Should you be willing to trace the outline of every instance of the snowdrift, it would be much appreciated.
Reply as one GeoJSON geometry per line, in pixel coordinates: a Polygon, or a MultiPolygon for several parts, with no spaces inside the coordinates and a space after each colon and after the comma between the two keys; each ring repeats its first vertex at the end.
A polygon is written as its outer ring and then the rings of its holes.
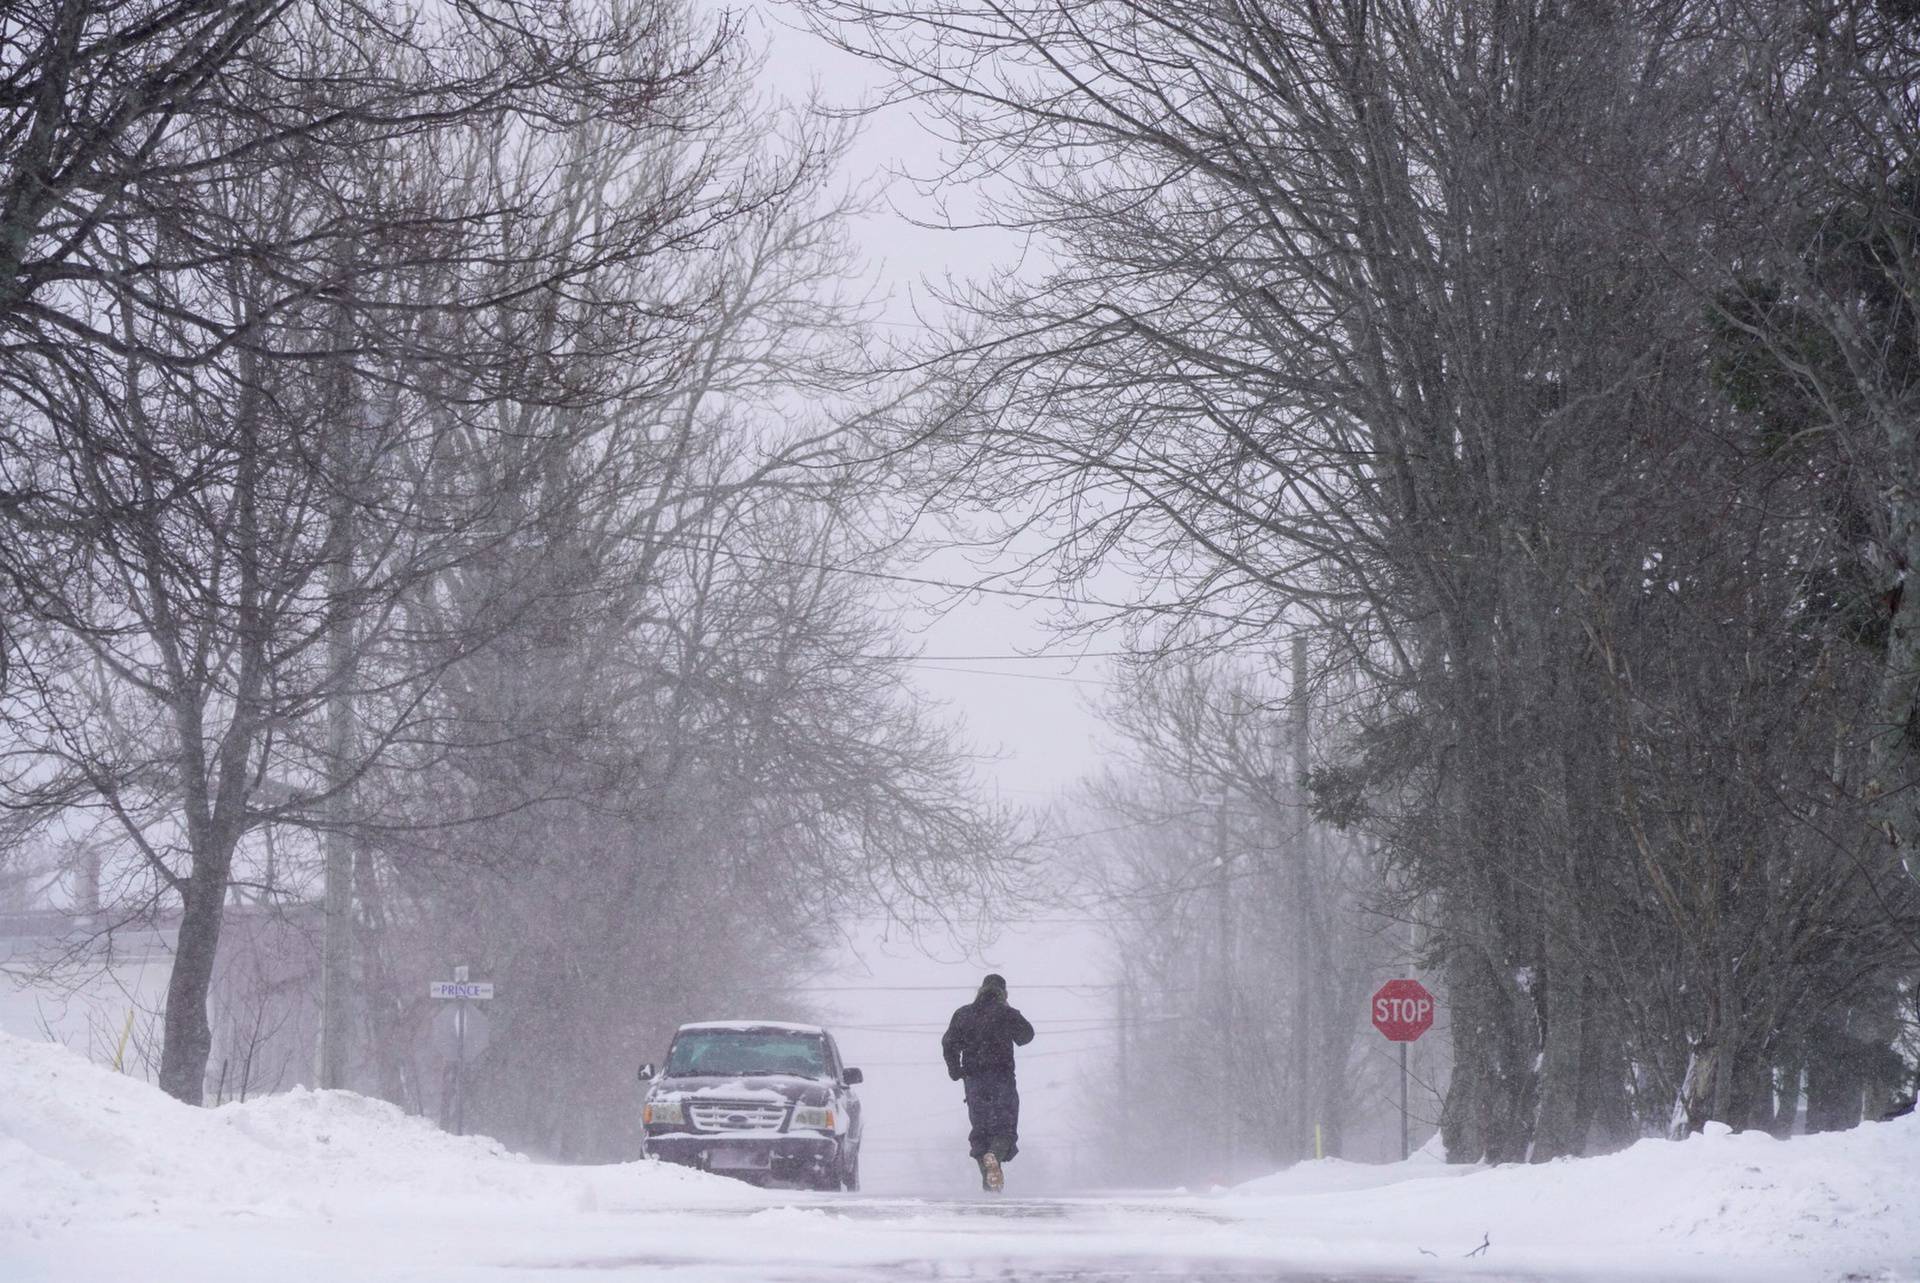
{"type": "Polygon", "coordinates": [[[1392,1165],[1361,1165],[1330,1159],[1304,1163],[1236,1188],[1222,1198],[1237,1214],[1278,1226],[1296,1225],[1302,1236],[1326,1244],[1365,1242],[1427,1258],[1462,1260],[1486,1241],[1478,1258],[1507,1265],[1661,1277],[1666,1270],[1765,1278],[1920,1280],[1920,1117],[1910,1116],[1841,1132],[1779,1140],[1762,1133],[1738,1134],[1720,1124],[1684,1141],[1644,1140],[1612,1156],[1490,1168],[1451,1166],[1429,1152],[1392,1165]]]}
{"type": "Polygon", "coordinates": [[[757,1192],[736,1183],[678,1168],[641,1163],[599,1168],[561,1168],[534,1164],[485,1137],[454,1137],[388,1103],[346,1092],[299,1091],[209,1110],[184,1106],[145,1082],[115,1074],[57,1045],[0,1034],[0,1241],[72,1223],[99,1225],[141,1218],[175,1219],[212,1208],[275,1219],[327,1218],[360,1205],[376,1206],[384,1216],[432,1206],[511,1207],[515,1214],[607,1204],[703,1206],[752,1199],[757,1192]]]}
{"type": "Polygon", "coordinates": [[[0,1279],[8,1283],[344,1281],[355,1283],[513,1283],[602,1272],[696,1283],[745,1283],[830,1278],[846,1283],[891,1283],[905,1276],[974,1279],[1170,1277],[1169,1264],[1211,1278],[1579,1279],[1920,1282],[1920,1118],[1787,1141],[1721,1132],[1676,1143],[1645,1141],[1611,1157],[1479,1170],[1446,1165],[1430,1154],[1387,1166],[1315,1161],[1214,1196],[1170,1193],[1023,1201],[1015,1164],[1011,1197],[982,1200],[961,1152],[952,1199],[885,1199],[765,1191],[676,1168],[640,1163],[585,1169],[533,1163],[484,1138],[453,1138],[387,1104],[346,1093],[304,1091],[216,1109],[192,1109],[57,1046],[0,1035],[0,1279]]]}

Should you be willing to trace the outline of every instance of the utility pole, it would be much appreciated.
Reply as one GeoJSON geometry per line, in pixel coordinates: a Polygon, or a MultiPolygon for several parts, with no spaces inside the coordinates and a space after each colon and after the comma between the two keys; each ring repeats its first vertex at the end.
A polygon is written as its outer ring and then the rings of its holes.
{"type": "Polygon", "coordinates": [[[1217,911],[1218,916],[1217,935],[1220,967],[1219,994],[1222,1063],[1217,1070],[1217,1116],[1224,1131],[1224,1154],[1227,1165],[1227,1180],[1232,1181],[1238,1166],[1238,1125],[1233,1108],[1232,1094],[1236,1068],[1234,942],[1230,869],[1231,859],[1229,844],[1230,792],[1223,785],[1216,823],[1217,911]]]}
{"type": "Polygon", "coordinates": [[[1310,725],[1306,636],[1297,631],[1292,639],[1291,668],[1291,761],[1293,781],[1288,791],[1294,800],[1297,823],[1291,871],[1291,925],[1294,945],[1293,1040],[1293,1075],[1298,1106],[1298,1127],[1294,1139],[1301,1157],[1313,1153],[1311,1139],[1316,1122],[1311,1067],[1311,977],[1312,955],[1309,938],[1309,898],[1311,886],[1309,862],[1313,851],[1309,799],[1306,782],[1310,725]]]}
{"type": "Polygon", "coordinates": [[[1133,1142],[1133,1087],[1131,1074],[1132,1000],[1130,972],[1123,967],[1120,982],[1116,987],[1117,999],[1117,1070],[1119,1094],[1119,1141],[1118,1150],[1122,1169],[1129,1181],[1133,1179],[1135,1148],[1133,1142]]]}
{"type": "MultiPolygon", "coordinates": [[[[354,664],[351,598],[356,531],[353,484],[355,449],[353,374],[343,355],[339,359],[326,468],[332,489],[328,503],[327,638],[327,827],[324,837],[323,941],[318,1079],[321,1089],[338,1089],[346,1086],[348,1025],[347,996],[351,963],[352,862],[349,835],[354,709],[350,687],[354,664]]],[[[348,339],[348,312],[342,305],[336,317],[336,342],[343,354],[348,339]]],[[[344,250],[338,266],[342,276],[351,268],[344,250]]]]}
{"type": "MultiPolygon", "coordinates": [[[[345,1087],[347,1059],[347,993],[351,963],[352,860],[348,833],[350,773],[347,760],[353,743],[353,707],[347,684],[352,665],[351,621],[344,607],[351,570],[340,557],[329,571],[329,592],[335,597],[329,608],[336,617],[329,622],[328,659],[332,688],[327,696],[329,824],[324,836],[324,906],[319,1084],[325,1090],[345,1087]]],[[[351,514],[335,518],[351,525],[351,514]]]]}
{"type": "MultiPolygon", "coordinates": [[[[456,1071],[454,1135],[464,1136],[464,1108],[466,1091],[465,1038],[467,1002],[463,999],[457,1002],[455,1011],[456,1029],[456,1071]]],[[[467,969],[463,966],[457,969],[457,974],[464,975],[467,969]]]]}

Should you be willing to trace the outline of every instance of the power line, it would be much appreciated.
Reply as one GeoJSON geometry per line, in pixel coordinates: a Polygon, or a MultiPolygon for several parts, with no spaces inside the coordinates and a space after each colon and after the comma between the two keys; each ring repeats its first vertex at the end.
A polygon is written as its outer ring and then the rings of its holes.
{"type": "MultiPolygon", "coordinates": [[[[1050,1021],[1043,1018],[1038,1025],[1039,1032],[1044,1038],[1107,1032],[1124,1027],[1122,1021],[1108,1020],[1097,1023],[1077,1020],[1050,1021]]],[[[943,1032],[948,1028],[947,1024],[859,1025],[838,1023],[833,1026],[836,1032],[855,1032],[923,1037],[943,1032]]],[[[1186,1013],[1139,1017],[1129,1024],[1169,1023],[1192,1019],[1186,1013]]]]}
{"type": "Polygon", "coordinates": [[[961,662],[1018,661],[1076,662],[1083,659],[1106,658],[1128,658],[1137,657],[1134,651],[1087,651],[1068,654],[1037,654],[1019,653],[985,654],[935,655],[919,654],[907,657],[913,661],[961,662]]]}
{"type": "Polygon", "coordinates": [[[1145,602],[1123,603],[1051,592],[996,586],[979,583],[971,584],[794,558],[779,557],[711,544],[702,544],[669,538],[659,541],[664,546],[697,553],[716,553],[743,560],[794,569],[813,570],[923,587],[932,587],[959,594],[974,593],[1025,600],[1094,607],[1124,613],[1179,614],[1212,619],[1239,626],[1246,622],[1243,614],[1212,610],[1195,605],[1145,602]]]}
{"type": "Polygon", "coordinates": [[[1112,684],[1104,679],[1082,678],[1059,674],[1000,672],[935,664],[918,664],[924,671],[937,671],[978,676],[1099,686],[1105,687],[1112,684]]]}
{"type": "Polygon", "coordinates": [[[1062,842],[1165,826],[1194,816],[1211,814],[1211,808],[1197,805],[1188,809],[1171,812],[1163,816],[1130,821],[1083,831],[1048,836],[1044,840],[1048,842],[1062,842]]]}
{"type": "MultiPolygon", "coordinates": [[[[864,1069],[868,1068],[891,1069],[922,1068],[944,1070],[943,1062],[937,1056],[909,1061],[860,1061],[858,1066],[864,1069]]],[[[1085,1056],[1099,1053],[1100,1049],[1096,1047],[1078,1047],[1074,1048],[1018,1052],[1017,1059],[1021,1063],[1038,1058],[1066,1056],[1085,1056]]]]}
{"type": "MultiPolygon", "coordinates": [[[[964,985],[798,985],[792,989],[787,989],[787,993],[972,993],[980,986],[974,982],[964,985]]],[[[1101,982],[1082,985],[1013,985],[1018,989],[1067,989],[1071,991],[1095,991],[1099,989],[1119,989],[1120,985],[1101,982]]],[[[1162,989],[1161,993],[1187,993],[1187,989],[1162,989]]]]}

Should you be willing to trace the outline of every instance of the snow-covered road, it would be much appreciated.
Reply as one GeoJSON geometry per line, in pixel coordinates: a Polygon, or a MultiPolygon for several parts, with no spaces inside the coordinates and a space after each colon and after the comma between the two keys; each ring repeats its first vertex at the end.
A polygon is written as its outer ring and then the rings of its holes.
{"type": "MultiPolygon", "coordinates": [[[[709,1232],[691,1232],[683,1220],[678,1228],[699,1246],[634,1253],[534,1252],[515,1260],[507,1276],[541,1280],[574,1270],[643,1272],[649,1279],[756,1280],[766,1283],[880,1283],[884,1280],[1020,1280],[1026,1283],[1124,1283],[1179,1279],[1205,1283],[1236,1281],[1404,1279],[1418,1276],[1399,1270],[1381,1272],[1291,1251],[1206,1198],[1146,1194],[1027,1199],[1015,1196],[937,1199],[798,1195],[787,1203],[740,1214],[705,1214],[709,1232]]],[[[1526,1277],[1468,1267],[1474,1277],[1485,1280],[1526,1277]]],[[[1454,1271],[1435,1269],[1429,1277],[1454,1277],[1454,1271]]]]}
{"type": "Polygon", "coordinates": [[[466,1216],[458,1205],[398,1216],[332,1214],[297,1222],[220,1212],[61,1227],[5,1254],[8,1282],[150,1279],[221,1283],[266,1280],[365,1280],[371,1283],[533,1283],[537,1280],[628,1278],[668,1283],[897,1283],[910,1280],[1112,1283],[1449,1278],[1500,1280],[1546,1277],[1434,1258],[1426,1270],[1355,1259],[1354,1244],[1302,1245],[1197,1199],[1177,1196],[1095,1196],[1073,1199],[902,1199],[775,1193],[769,1201],[731,1207],[530,1208],[523,1219],[490,1207],[484,1217],[466,1216]]]}
{"type": "Polygon", "coordinates": [[[1608,1157],[1478,1170],[1424,1157],[1379,1167],[1324,1159],[1228,1191],[1104,1193],[1077,1198],[1022,1197],[1016,1163],[1008,1196],[967,1193],[965,1155],[956,1151],[951,1195],[922,1198],[770,1191],[651,1162],[577,1168],[532,1162],[482,1138],[454,1138],[388,1104],[345,1093],[299,1092],[216,1109],[192,1109],[57,1046],[0,1036],[0,1283],[507,1283],[616,1277],[674,1283],[888,1283],[919,1280],[1134,1283],[1150,1280],[1558,1280],[1920,1281],[1920,1118],[1783,1141],[1759,1133],[1647,1141],[1608,1157]]]}

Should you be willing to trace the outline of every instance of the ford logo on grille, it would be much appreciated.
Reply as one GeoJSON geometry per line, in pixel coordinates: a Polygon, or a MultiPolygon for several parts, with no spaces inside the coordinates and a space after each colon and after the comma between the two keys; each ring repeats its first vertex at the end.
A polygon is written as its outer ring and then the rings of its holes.
{"type": "Polygon", "coordinates": [[[748,1121],[745,1115],[738,1114],[728,1115],[727,1121],[730,1126],[744,1126],[748,1121]]]}

